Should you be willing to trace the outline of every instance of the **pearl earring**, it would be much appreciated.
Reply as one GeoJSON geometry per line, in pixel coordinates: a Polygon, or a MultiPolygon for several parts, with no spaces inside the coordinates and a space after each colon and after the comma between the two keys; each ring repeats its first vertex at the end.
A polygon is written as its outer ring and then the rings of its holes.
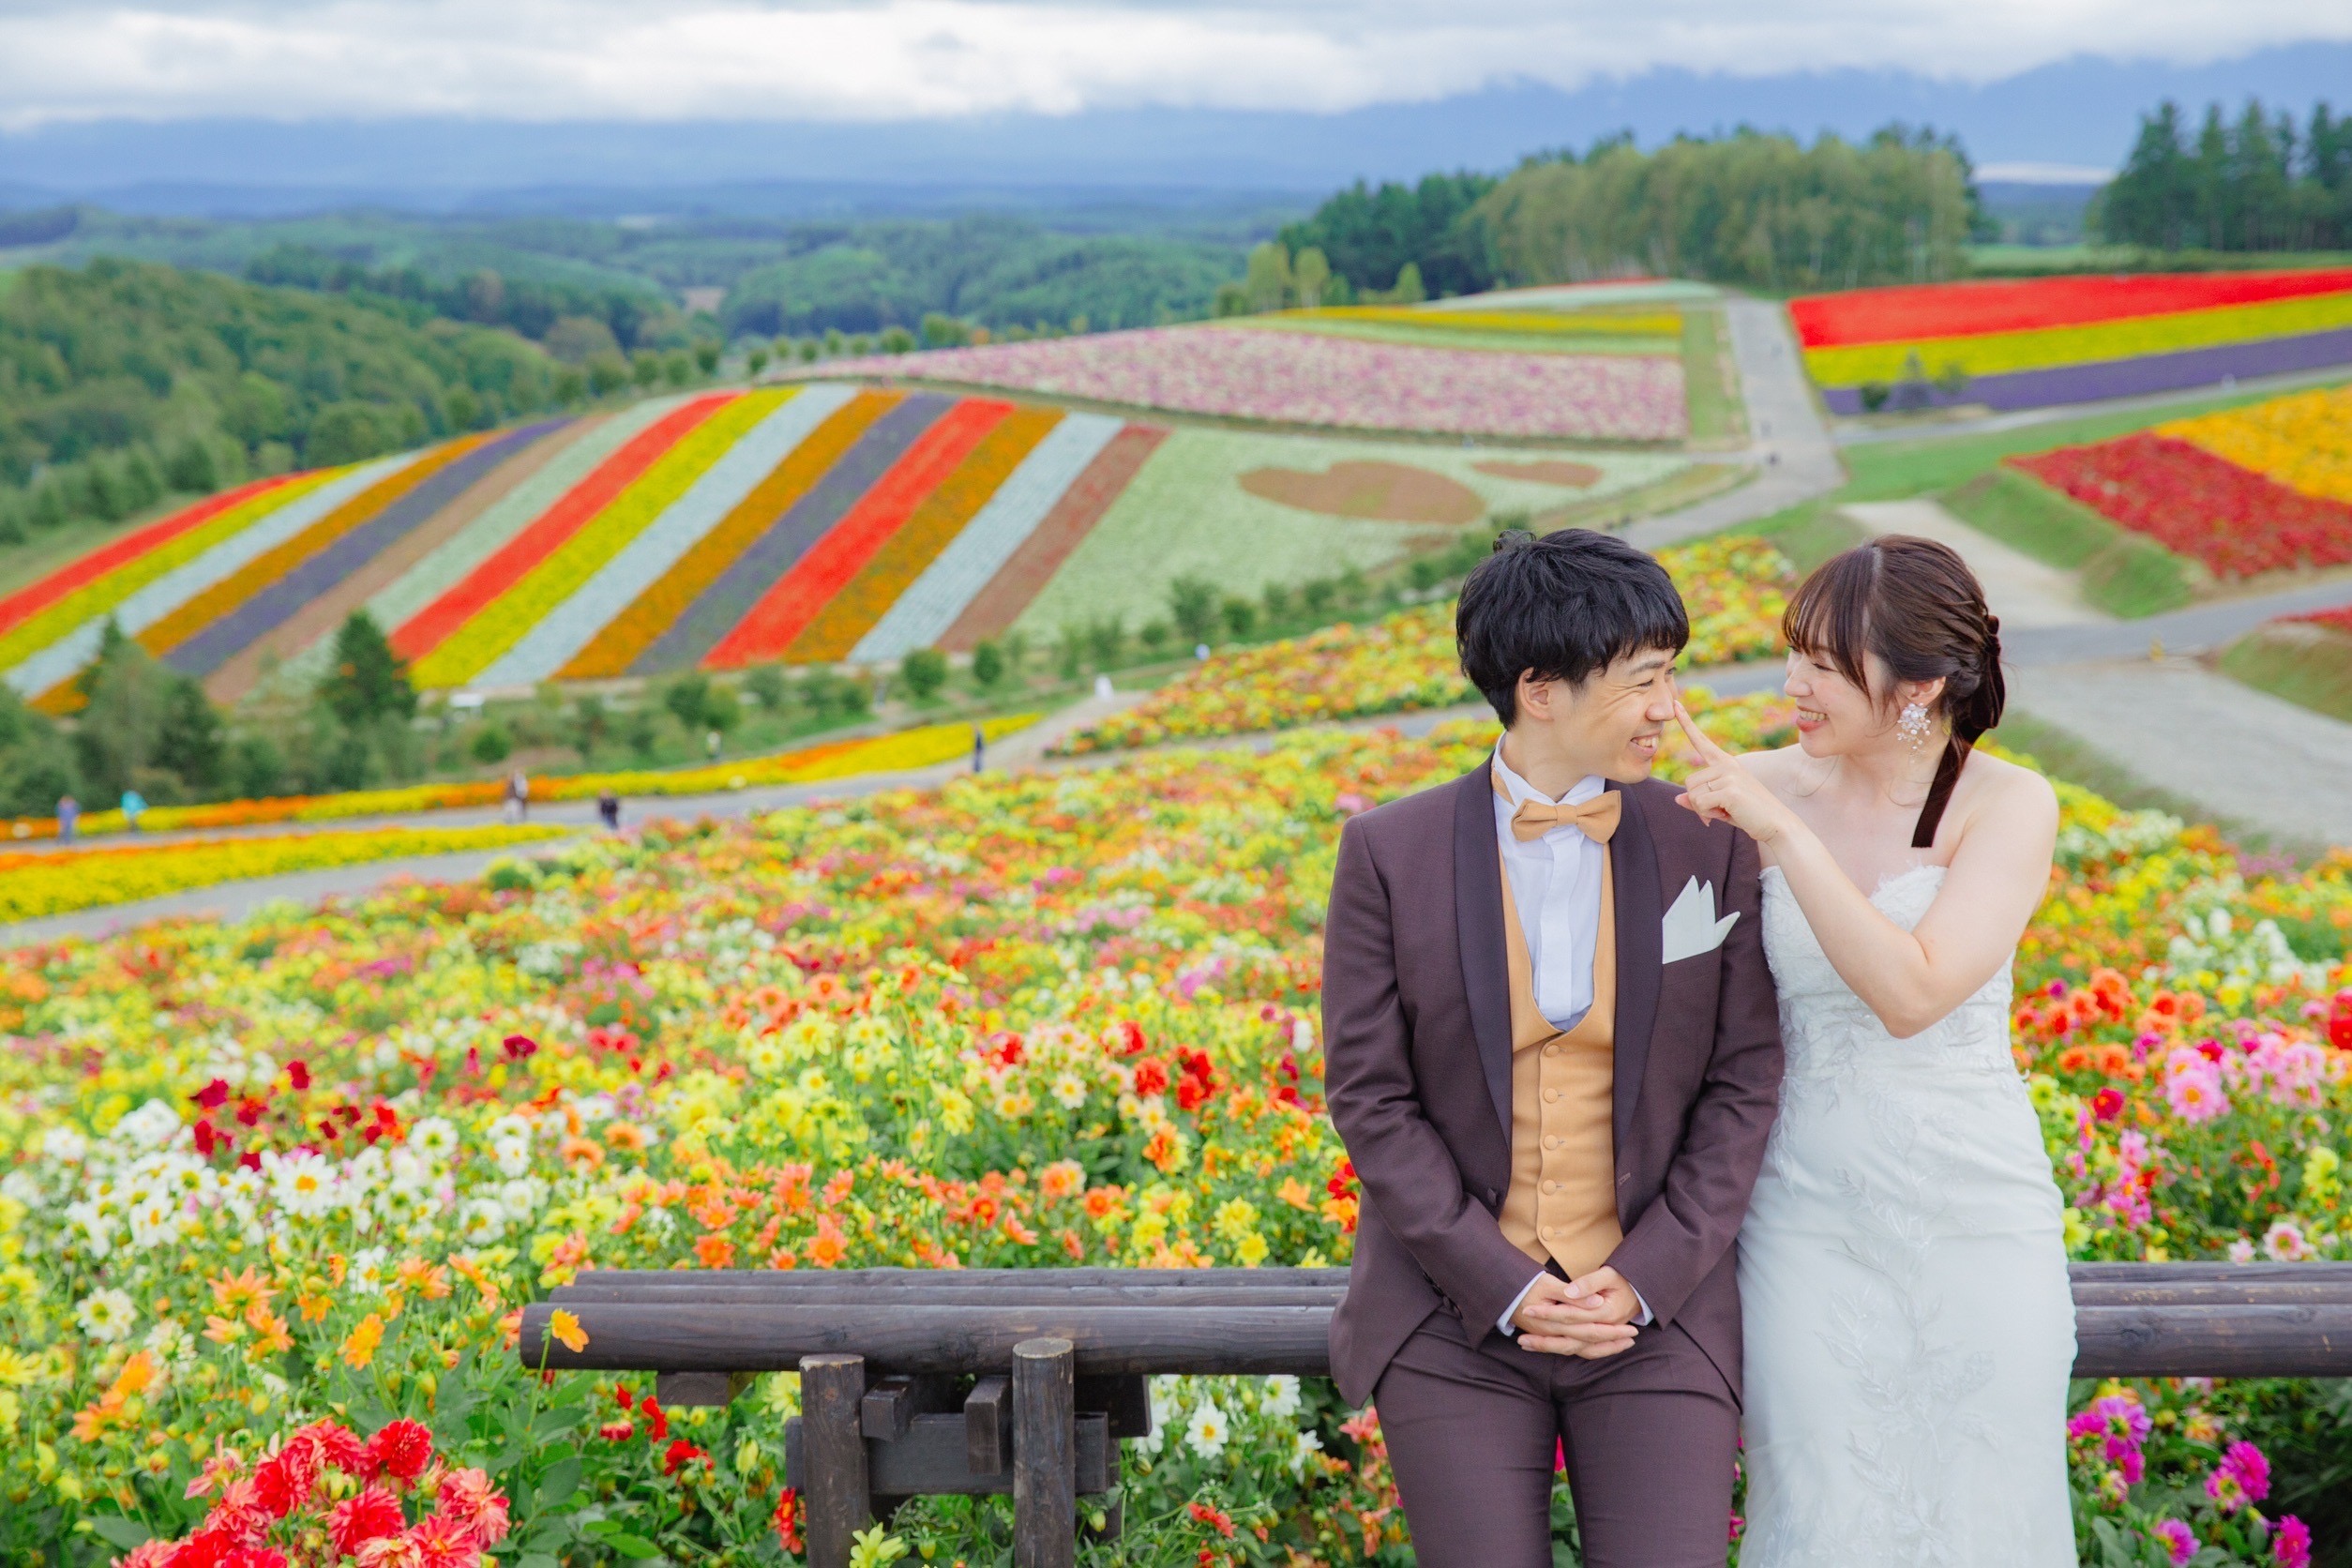
{"type": "Polygon", "coordinates": [[[1922,704],[1915,701],[1906,706],[1899,715],[1896,728],[1910,749],[1917,752],[1924,748],[1930,731],[1928,710],[1922,704]]]}

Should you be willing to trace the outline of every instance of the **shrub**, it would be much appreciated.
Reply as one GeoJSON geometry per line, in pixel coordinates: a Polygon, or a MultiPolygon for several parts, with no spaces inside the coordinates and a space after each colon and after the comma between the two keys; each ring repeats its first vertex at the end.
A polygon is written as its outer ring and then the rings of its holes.
{"type": "Polygon", "coordinates": [[[972,672],[974,682],[984,688],[994,687],[1006,674],[1005,659],[998,644],[992,641],[983,641],[974,648],[972,668],[972,672]]]}
{"type": "Polygon", "coordinates": [[[945,656],[934,648],[923,648],[908,654],[900,663],[900,673],[912,696],[918,701],[927,701],[935,697],[946,681],[948,671],[945,656]]]}
{"type": "Polygon", "coordinates": [[[495,764],[505,760],[511,749],[511,743],[506,730],[495,721],[486,725],[475,734],[469,746],[469,751],[474,760],[486,764],[495,764]]]}

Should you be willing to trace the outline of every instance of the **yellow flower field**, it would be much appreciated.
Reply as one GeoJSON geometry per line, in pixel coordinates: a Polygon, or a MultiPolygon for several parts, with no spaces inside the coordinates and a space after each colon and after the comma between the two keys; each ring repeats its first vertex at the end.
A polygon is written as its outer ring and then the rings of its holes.
{"type": "Polygon", "coordinates": [[[2219,458],[2314,498],[2352,503],[2352,386],[2297,393],[2248,406],[2156,426],[2154,433],[2185,441],[2219,458]]]}

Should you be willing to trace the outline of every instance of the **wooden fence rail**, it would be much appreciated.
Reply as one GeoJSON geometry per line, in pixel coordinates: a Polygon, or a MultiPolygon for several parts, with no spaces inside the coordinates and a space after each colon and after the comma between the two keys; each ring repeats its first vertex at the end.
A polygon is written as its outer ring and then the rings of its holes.
{"type": "MultiPolygon", "coordinates": [[[[806,1500],[811,1568],[843,1568],[853,1531],[912,1495],[1008,1492],[1014,1497],[1018,1568],[1067,1568],[1075,1560],[1078,1498],[1116,1486],[1119,1441],[1152,1431],[1145,1378],[1160,1374],[1327,1376],[1330,1315],[1346,1291],[1345,1269],[1083,1270],[590,1271],[524,1311],[520,1354],[534,1368],[654,1371],[665,1405],[725,1404],[754,1373],[799,1370],[804,1413],[787,1427],[787,1471],[806,1500]],[[558,1306],[576,1316],[587,1339],[577,1352],[548,1337],[548,1315],[558,1306]]],[[[2078,1376],[2352,1377],[2352,1265],[2333,1264],[2073,1264],[2078,1376]]],[[[1115,1503],[1104,1533],[1118,1530],[1115,1503]]]]}

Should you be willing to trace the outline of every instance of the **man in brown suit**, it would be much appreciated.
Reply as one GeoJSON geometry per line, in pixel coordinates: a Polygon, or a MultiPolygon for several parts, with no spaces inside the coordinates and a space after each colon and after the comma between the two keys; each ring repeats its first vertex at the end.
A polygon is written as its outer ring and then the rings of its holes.
{"type": "Polygon", "coordinates": [[[1464,777],[1354,818],[1344,829],[1328,914],[1323,993],[1329,1107],[1364,1187],[1350,1286],[1331,1330],[1334,1372],[1348,1399],[1376,1401],[1420,1561],[1435,1568],[1548,1568],[1555,1439],[1564,1450],[1586,1568],[1697,1568],[1725,1562],[1739,1421],[1741,1333],[1733,1249],[1776,1107],[1783,1057],[1774,994],[1760,943],[1758,855],[1752,839],[1677,807],[1673,787],[1648,777],[1674,707],[1673,663],[1689,636],[1681,598],[1653,559],[1605,535],[1568,529],[1539,539],[1508,534],[1465,582],[1456,623],[1464,667],[1506,727],[1497,752],[1464,777]]]}

